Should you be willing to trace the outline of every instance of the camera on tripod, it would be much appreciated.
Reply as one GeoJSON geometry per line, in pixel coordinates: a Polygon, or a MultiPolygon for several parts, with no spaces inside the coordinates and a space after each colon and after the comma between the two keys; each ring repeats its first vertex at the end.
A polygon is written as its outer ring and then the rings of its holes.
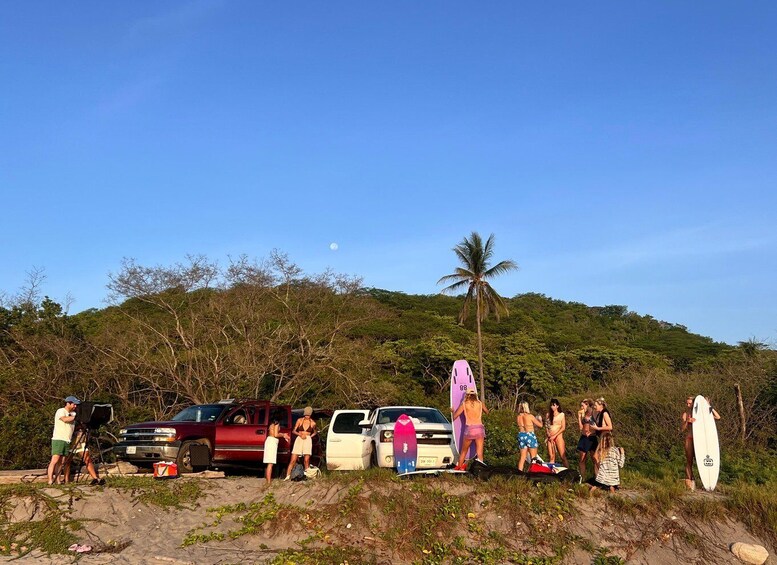
{"type": "Polygon", "coordinates": [[[104,447],[99,436],[99,428],[112,422],[114,414],[112,404],[83,401],[77,407],[74,423],[75,431],[70,442],[70,451],[67,456],[65,466],[67,475],[71,463],[75,458],[77,465],[75,478],[76,482],[81,474],[82,464],[86,466],[93,478],[91,485],[101,485],[105,483],[104,479],[100,479],[97,474],[97,468],[102,467],[105,462],[103,458],[104,447]]]}
{"type": "Polygon", "coordinates": [[[75,425],[80,428],[84,428],[93,431],[98,429],[102,426],[106,425],[113,421],[114,414],[112,404],[82,401],[78,406],[76,413],[75,425]]]}

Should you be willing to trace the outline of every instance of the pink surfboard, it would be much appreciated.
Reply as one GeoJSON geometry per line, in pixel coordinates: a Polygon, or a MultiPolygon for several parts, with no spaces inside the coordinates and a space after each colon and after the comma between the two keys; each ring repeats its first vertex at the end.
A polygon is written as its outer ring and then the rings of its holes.
{"type": "Polygon", "coordinates": [[[403,413],[397,420],[394,427],[393,446],[393,452],[398,474],[402,474],[411,473],[416,471],[417,457],[417,443],[415,427],[411,418],[403,413]]]}
{"type": "MultiPolygon", "coordinates": [[[[465,360],[457,360],[454,364],[451,373],[450,400],[451,406],[455,412],[464,399],[467,389],[472,388],[477,391],[477,386],[468,362],[465,360]]],[[[460,452],[463,441],[465,419],[463,413],[452,422],[456,449],[460,452]]],[[[465,459],[471,459],[476,457],[476,450],[475,443],[473,442],[465,459]]]]}

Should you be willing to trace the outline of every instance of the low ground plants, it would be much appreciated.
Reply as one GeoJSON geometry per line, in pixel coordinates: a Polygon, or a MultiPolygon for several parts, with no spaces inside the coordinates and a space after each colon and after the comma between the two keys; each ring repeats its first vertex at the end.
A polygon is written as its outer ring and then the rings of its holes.
{"type": "Polygon", "coordinates": [[[319,565],[323,563],[336,563],[352,565],[372,565],[377,562],[376,557],[367,552],[355,547],[324,547],[326,548],[297,550],[291,549],[280,552],[275,558],[270,561],[270,565],[287,565],[291,563],[298,565],[319,565]]]}
{"type": "Polygon", "coordinates": [[[75,532],[81,529],[82,525],[79,521],[69,518],[67,512],[69,497],[55,498],[37,485],[0,485],[0,555],[21,556],[37,549],[48,554],[65,553],[70,545],[78,541],[75,532]],[[13,508],[22,501],[26,501],[31,515],[28,519],[12,520],[13,508]]]}
{"type": "Polygon", "coordinates": [[[777,481],[771,482],[761,485],[756,485],[739,481],[725,488],[726,497],[723,502],[725,509],[729,511],[731,516],[741,521],[753,532],[768,539],[773,546],[777,545],[777,481]]]}
{"type": "Polygon", "coordinates": [[[208,508],[207,513],[214,517],[213,521],[202,526],[191,530],[184,539],[181,545],[184,547],[198,543],[205,543],[211,541],[220,541],[226,539],[236,539],[246,535],[254,535],[261,531],[264,525],[277,517],[282,511],[294,515],[295,518],[301,514],[300,510],[292,506],[279,504],[272,493],[268,493],[262,500],[250,503],[241,503],[208,508]],[[225,517],[231,518],[233,522],[240,526],[234,530],[219,531],[225,517]]]}
{"type": "Polygon", "coordinates": [[[129,491],[134,501],[168,510],[177,509],[175,510],[191,509],[195,507],[199,498],[204,494],[205,488],[204,483],[197,479],[154,480],[146,477],[137,477],[126,476],[122,477],[112,477],[108,479],[108,485],[112,488],[129,491]]]}

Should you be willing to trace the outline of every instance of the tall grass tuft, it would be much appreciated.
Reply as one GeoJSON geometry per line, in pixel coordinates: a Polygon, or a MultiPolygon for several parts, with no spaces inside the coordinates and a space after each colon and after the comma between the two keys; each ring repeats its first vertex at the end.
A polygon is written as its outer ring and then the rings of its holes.
{"type": "Polygon", "coordinates": [[[725,504],[733,516],[743,522],[749,530],[766,538],[774,546],[777,542],[777,482],[770,483],[763,485],[755,485],[739,481],[725,489],[727,496],[725,504]]]}

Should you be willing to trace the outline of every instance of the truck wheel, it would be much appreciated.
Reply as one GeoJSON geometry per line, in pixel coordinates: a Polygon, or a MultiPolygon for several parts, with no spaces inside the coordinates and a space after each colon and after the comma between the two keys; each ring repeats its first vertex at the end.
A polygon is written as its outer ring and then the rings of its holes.
{"type": "Polygon", "coordinates": [[[207,443],[203,441],[195,441],[185,441],[181,444],[176,461],[178,468],[181,473],[190,473],[195,472],[191,462],[191,458],[190,449],[192,445],[207,445],[207,443]]]}
{"type": "Polygon", "coordinates": [[[370,467],[378,467],[378,462],[377,455],[376,446],[373,444],[370,457],[370,467]]]}

